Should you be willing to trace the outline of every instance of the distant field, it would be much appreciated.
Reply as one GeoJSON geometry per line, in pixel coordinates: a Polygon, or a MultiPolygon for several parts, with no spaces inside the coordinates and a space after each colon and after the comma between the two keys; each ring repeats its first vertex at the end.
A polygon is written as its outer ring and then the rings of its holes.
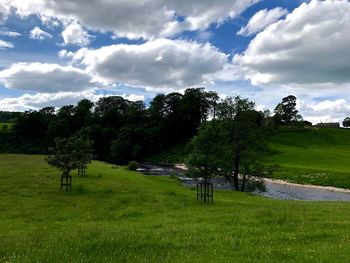
{"type": "Polygon", "coordinates": [[[326,185],[350,188],[350,130],[344,129],[284,129],[270,139],[270,147],[275,153],[269,158],[269,162],[278,164],[281,168],[272,176],[276,178],[287,179],[294,182],[315,184],[322,185],[326,185]]]}
{"type": "Polygon", "coordinates": [[[14,125],[14,123],[0,123],[0,132],[5,131],[11,130],[14,125]]]}
{"type": "Polygon", "coordinates": [[[350,203],[334,202],[325,203],[317,202],[277,201],[234,191],[215,191],[214,203],[209,205],[200,204],[195,199],[195,191],[182,186],[173,178],[145,176],[121,168],[113,169],[111,165],[95,161],[88,169],[88,176],[82,179],[73,174],[73,192],[59,192],[59,173],[44,162],[42,156],[14,155],[0,155],[0,262],[250,262],[348,262],[350,257],[350,203]]]}

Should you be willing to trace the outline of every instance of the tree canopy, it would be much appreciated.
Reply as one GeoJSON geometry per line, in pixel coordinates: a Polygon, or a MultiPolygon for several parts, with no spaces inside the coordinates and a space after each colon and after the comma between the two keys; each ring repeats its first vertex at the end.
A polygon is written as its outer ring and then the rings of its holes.
{"type": "Polygon", "coordinates": [[[275,107],[274,111],[275,115],[275,119],[276,119],[278,123],[284,124],[289,126],[293,123],[291,122],[296,122],[302,120],[302,116],[298,114],[298,110],[296,109],[296,105],[297,99],[294,95],[290,95],[288,96],[283,98],[281,102],[275,107]]]}

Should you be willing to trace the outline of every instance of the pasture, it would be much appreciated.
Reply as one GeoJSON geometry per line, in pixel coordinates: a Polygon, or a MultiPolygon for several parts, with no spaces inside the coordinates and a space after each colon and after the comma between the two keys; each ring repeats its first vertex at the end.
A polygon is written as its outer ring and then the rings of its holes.
{"type": "Polygon", "coordinates": [[[201,204],[195,200],[195,190],[181,186],[174,178],[145,176],[125,169],[124,167],[114,168],[109,164],[95,161],[89,166],[86,177],[78,177],[73,173],[73,188],[71,192],[59,192],[59,172],[45,164],[43,156],[33,155],[0,155],[0,262],[251,262],[348,262],[350,255],[350,204],[342,202],[306,202],[273,200],[244,193],[229,191],[215,191],[213,204],[201,204]]]}

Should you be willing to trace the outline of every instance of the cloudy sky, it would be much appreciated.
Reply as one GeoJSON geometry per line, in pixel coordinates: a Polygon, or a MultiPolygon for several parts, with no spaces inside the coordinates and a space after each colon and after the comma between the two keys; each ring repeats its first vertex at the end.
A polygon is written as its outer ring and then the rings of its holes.
{"type": "Polygon", "coordinates": [[[187,88],[202,86],[226,96],[240,95],[255,101],[259,109],[273,109],[282,98],[290,94],[296,95],[299,99],[298,108],[305,119],[314,122],[339,121],[350,114],[350,2],[346,0],[305,1],[289,0],[113,0],[0,0],[0,110],[25,110],[51,106],[59,107],[68,104],[73,104],[84,98],[94,100],[107,95],[120,95],[131,100],[143,100],[147,103],[158,93],[181,92],[187,88]]]}

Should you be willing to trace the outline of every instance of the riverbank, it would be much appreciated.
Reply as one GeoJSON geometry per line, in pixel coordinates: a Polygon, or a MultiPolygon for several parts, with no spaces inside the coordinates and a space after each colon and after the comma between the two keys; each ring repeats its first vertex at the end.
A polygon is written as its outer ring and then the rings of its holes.
{"type": "MultiPolygon", "coordinates": [[[[264,178],[263,180],[265,184],[266,190],[265,192],[258,190],[252,193],[256,194],[274,199],[291,200],[318,201],[350,201],[350,190],[346,189],[328,186],[321,186],[306,184],[298,184],[289,182],[284,180],[264,178]]],[[[141,164],[140,172],[150,175],[163,176],[175,176],[184,186],[193,187],[201,180],[199,179],[186,177],[186,172],[187,168],[182,164],[176,164],[173,166],[165,166],[149,164],[141,164]]],[[[224,190],[234,190],[229,181],[220,177],[210,179],[215,189],[224,190]]]]}

